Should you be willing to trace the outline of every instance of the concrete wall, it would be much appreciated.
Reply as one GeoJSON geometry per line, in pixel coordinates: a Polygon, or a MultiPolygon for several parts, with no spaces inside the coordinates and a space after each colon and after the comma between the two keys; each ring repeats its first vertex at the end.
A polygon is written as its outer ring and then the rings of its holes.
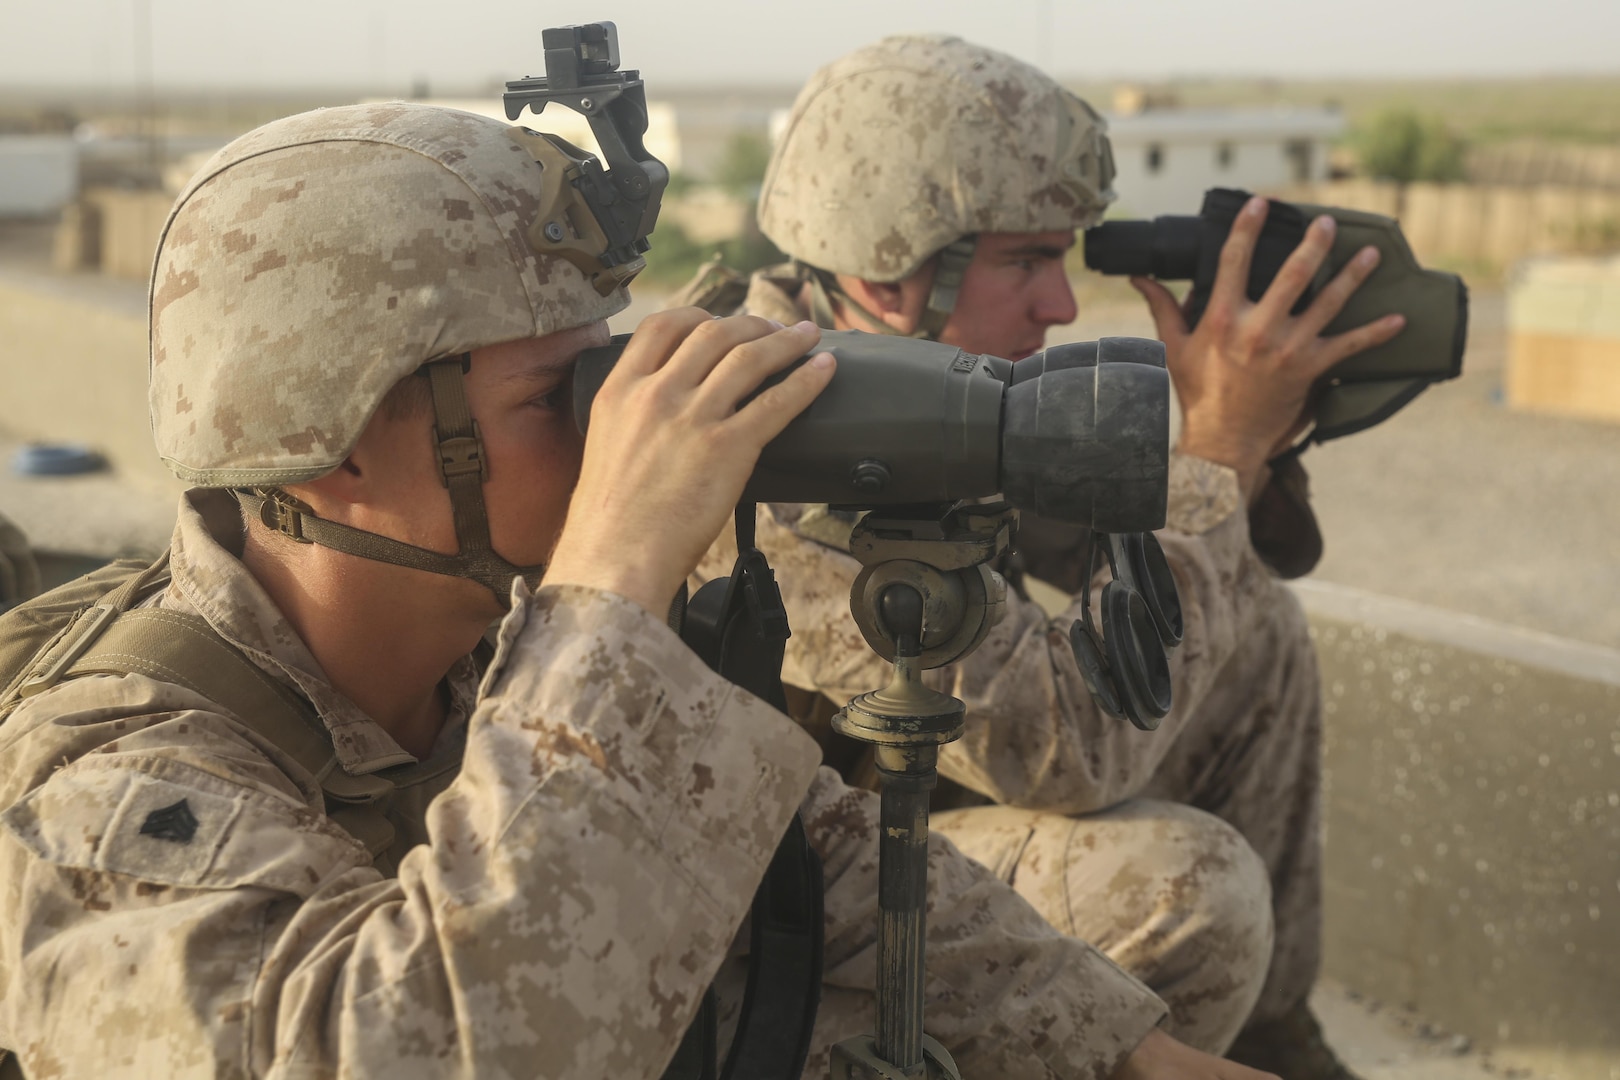
{"type": "Polygon", "coordinates": [[[1297,588],[1309,612],[1322,663],[1326,716],[1326,965],[1328,973],[1375,998],[1404,1005],[1491,1048],[1499,1061],[1563,1080],[1620,1079],[1620,653],[1320,583],[1303,582],[1297,588]]]}
{"type": "Polygon", "coordinates": [[[1119,197],[1117,212],[1131,216],[1196,213],[1206,190],[1214,186],[1270,191],[1294,184],[1325,180],[1331,140],[1344,129],[1343,116],[1331,110],[1221,109],[1186,109],[1168,108],[1107,117],[1117,173],[1113,186],[1119,197]]]}

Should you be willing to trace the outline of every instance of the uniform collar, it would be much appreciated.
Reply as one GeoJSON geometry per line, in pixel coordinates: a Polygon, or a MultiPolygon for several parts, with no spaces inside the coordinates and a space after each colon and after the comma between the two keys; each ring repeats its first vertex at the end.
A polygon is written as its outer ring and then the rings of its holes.
{"type": "MultiPolygon", "coordinates": [[[[240,517],[235,501],[224,491],[194,488],[182,496],[170,554],[171,583],[156,602],[160,607],[194,612],[208,622],[211,628],[267,673],[292,687],[312,704],[330,734],[338,762],[347,773],[358,775],[417,761],[378,724],[331,684],[319,663],[266,592],[240,560],[240,517]]],[[[448,718],[434,749],[434,756],[451,752],[464,741],[466,725],[476,699],[477,667],[471,657],[463,657],[448,675],[450,703],[448,718]]]]}
{"type": "Polygon", "coordinates": [[[749,314],[771,319],[790,325],[811,317],[808,304],[800,302],[800,294],[806,281],[791,263],[770,267],[757,272],[750,277],[743,310],[749,314]]]}

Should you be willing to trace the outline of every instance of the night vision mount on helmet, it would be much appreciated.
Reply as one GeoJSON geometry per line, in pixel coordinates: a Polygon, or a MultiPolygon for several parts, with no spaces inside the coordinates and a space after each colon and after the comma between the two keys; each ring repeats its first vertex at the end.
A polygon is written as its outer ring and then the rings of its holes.
{"type": "Polygon", "coordinates": [[[669,178],[668,169],[645,149],[643,138],[649,122],[644,83],[636,70],[618,72],[620,58],[615,23],[603,22],[547,29],[543,33],[546,76],[508,81],[504,101],[507,118],[516,121],[526,107],[539,114],[551,103],[559,103],[585,116],[609,166],[606,171],[595,157],[555,135],[527,133],[523,140],[544,167],[561,169],[568,183],[548,192],[551,197],[530,227],[529,238],[535,250],[564,257],[581,269],[603,295],[628,282],[645,266],[644,258],[669,178]]]}

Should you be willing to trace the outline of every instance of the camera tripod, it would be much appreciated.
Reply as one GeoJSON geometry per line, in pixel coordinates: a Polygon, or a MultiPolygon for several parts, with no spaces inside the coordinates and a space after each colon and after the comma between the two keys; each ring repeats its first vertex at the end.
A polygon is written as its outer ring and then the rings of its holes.
{"type": "Polygon", "coordinates": [[[920,672],[954,662],[977,647],[1002,615],[1006,585],[988,564],[1007,549],[1016,528],[1017,511],[1000,504],[898,508],[872,512],[857,525],[850,539],[851,552],[864,566],[851,588],[851,609],[868,646],[894,666],[889,686],[859,696],[832,719],[836,731],[873,745],[881,783],[877,1032],[844,1040],[831,1049],[831,1080],[961,1080],[951,1054],[923,1032],[924,952],[929,796],[936,784],[939,747],[962,736],[965,707],[961,700],[923,685],[920,672]]]}

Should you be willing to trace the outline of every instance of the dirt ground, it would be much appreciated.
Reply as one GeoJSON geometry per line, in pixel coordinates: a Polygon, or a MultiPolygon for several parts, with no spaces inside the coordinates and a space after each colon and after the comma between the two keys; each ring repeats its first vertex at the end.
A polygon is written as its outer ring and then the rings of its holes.
{"type": "MultiPolygon", "coordinates": [[[[1502,379],[1506,356],[1504,295],[1499,288],[1476,289],[1472,296],[1469,345],[1461,377],[1429,388],[1413,403],[1379,427],[1308,450],[1304,458],[1327,548],[1315,578],[1604,646],[1620,647],[1620,424],[1529,414],[1509,409],[1502,402],[1502,379]]],[[[1109,334],[1152,336],[1152,325],[1141,305],[1108,298],[1062,332],[1062,340],[1082,340],[1109,334]]]]}

